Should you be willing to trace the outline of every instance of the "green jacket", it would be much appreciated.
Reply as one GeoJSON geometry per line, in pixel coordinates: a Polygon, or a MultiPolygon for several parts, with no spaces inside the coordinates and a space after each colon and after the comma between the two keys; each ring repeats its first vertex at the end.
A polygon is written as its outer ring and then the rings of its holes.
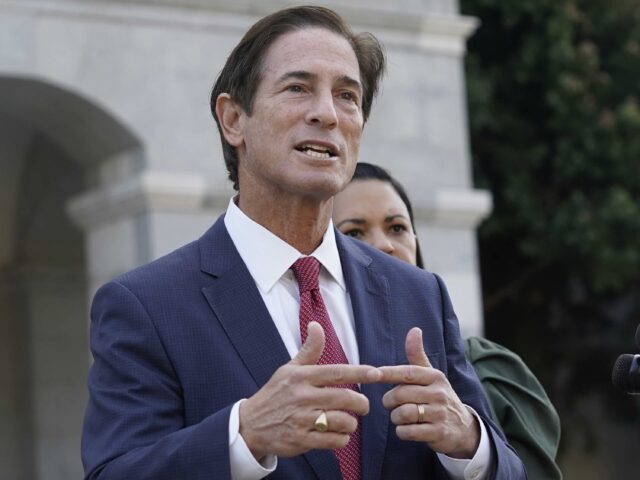
{"type": "Polygon", "coordinates": [[[560,436],[560,420],[556,411],[542,386],[520,357],[504,347],[481,337],[471,337],[465,340],[465,355],[474,368],[487,395],[493,414],[511,445],[517,452],[525,466],[529,480],[549,480],[562,479],[562,474],[555,462],[560,436]]]}

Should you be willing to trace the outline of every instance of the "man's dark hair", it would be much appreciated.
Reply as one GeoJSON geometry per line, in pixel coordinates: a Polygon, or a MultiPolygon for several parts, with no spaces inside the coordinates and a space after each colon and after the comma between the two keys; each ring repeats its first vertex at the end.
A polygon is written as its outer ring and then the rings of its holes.
{"type": "Polygon", "coordinates": [[[281,10],[261,19],[250,28],[229,56],[213,87],[210,100],[211,111],[219,129],[225,162],[230,179],[234,184],[234,189],[239,190],[238,175],[238,158],[236,148],[229,144],[224,137],[220,122],[215,111],[216,98],[222,93],[228,93],[233,101],[239,104],[247,114],[251,115],[255,92],[260,81],[263,67],[262,63],[268,49],[275,40],[286,33],[306,28],[323,28],[344,37],[351,45],[357,58],[363,91],[362,108],[364,122],[368,119],[373,100],[377,93],[380,80],[385,68],[385,55],[382,47],[376,38],[370,33],[355,34],[338,14],[327,8],[316,6],[301,6],[281,10]]]}
{"type": "MultiPolygon", "coordinates": [[[[412,204],[403,186],[385,169],[376,165],[364,162],[360,162],[356,164],[356,168],[353,176],[350,182],[368,180],[378,180],[389,183],[399,196],[405,205],[409,214],[411,224],[414,231],[416,231],[415,226],[412,204]]],[[[416,265],[420,268],[424,268],[424,265],[417,237],[416,238],[416,265]]]]}

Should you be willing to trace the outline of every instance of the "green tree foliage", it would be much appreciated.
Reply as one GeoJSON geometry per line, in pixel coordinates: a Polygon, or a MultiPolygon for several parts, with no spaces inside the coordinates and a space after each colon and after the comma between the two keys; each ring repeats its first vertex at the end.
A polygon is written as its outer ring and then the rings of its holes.
{"type": "Polygon", "coordinates": [[[633,0],[461,0],[462,13],[477,17],[483,22],[470,41],[467,63],[471,137],[476,184],[493,192],[494,212],[479,230],[480,256],[488,336],[517,350],[540,377],[560,411],[566,434],[579,424],[583,435],[590,425],[581,418],[580,399],[592,393],[622,407],[610,409],[621,418],[629,418],[629,400],[610,386],[611,367],[618,353],[637,351],[632,340],[640,315],[640,2],[633,0]]]}

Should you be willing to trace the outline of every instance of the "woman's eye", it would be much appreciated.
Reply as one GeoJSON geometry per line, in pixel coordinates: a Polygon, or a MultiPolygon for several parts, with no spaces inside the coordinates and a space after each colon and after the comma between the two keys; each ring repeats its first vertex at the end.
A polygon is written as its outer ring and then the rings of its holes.
{"type": "Polygon", "coordinates": [[[348,230],[341,232],[344,234],[348,236],[356,238],[361,236],[362,234],[362,232],[360,230],[356,229],[350,229],[352,230],[348,230]]]}
{"type": "Polygon", "coordinates": [[[407,231],[407,227],[403,225],[398,224],[396,225],[392,225],[391,227],[391,231],[395,233],[402,233],[406,231],[407,231]]]}

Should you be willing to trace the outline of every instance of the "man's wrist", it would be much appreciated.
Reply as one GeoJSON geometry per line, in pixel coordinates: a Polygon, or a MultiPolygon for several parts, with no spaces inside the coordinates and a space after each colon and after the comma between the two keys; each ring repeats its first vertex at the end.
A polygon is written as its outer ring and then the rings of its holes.
{"type": "Polygon", "coordinates": [[[258,461],[252,452],[251,452],[239,430],[239,412],[240,406],[247,400],[241,400],[233,406],[230,416],[229,423],[229,451],[230,459],[231,479],[247,479],[258,480],[274,472],[277,466],[277,457],[273,455],[266,455],[258,461]]]}
{"type": "Polygon", "coordinates": [[[474,457],[480,444],[481,434],[481,430],[479,422],[480,421],[477,417],[467,410],[470,419],[467,430],[463,436],[463,444],[461,449],[447,454],[450,458],[465,459],[470,459],[474,457]]]}
{"type": "Polygon", "coordinates": [[[269,453],[259,447],[255,438],[252,434],[251,429],[247,427],[246,411],[248,400],[246,400],[240,403],[238,412],[239,416],[239,423],[238,434],[241,436],[247,447],[257,462],[262,463],[264,459],[269,453]]]}
{"type": "Polygon", "coordinates": [[[488,432],[482,420],[475,411],[467,405],[464,405],[468,410],[477,420],[480,431],[480,441],[475,453],[471,459],[460,459],[452,458],[448,455],[438,453],[437,455],[449,478],[453,480],[482,480],[486,479],[494,464],[495,460],[492,450],[488,432]]]}

